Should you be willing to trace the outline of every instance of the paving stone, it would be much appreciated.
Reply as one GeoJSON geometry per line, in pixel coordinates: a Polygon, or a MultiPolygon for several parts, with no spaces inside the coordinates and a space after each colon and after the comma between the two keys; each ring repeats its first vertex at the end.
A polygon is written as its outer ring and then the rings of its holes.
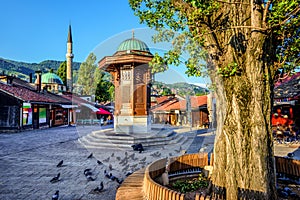
{"type": "Polygon", "coordinates": [[[47,129],[26,131],[17,133],[0,133],[0,200],[21,200],[28,199],[33,200],[50,199],[57,189],[60,191],[60,200],[73,200],[77,199],[84,200],[114,200],[117,189],[119,184],[108,179],[104,175],[104,170],[108,170],[109,164],[112,164],[113,169],[111,173],[119,178],[126,179],[125,174],[131,170],[139,170],[154,161],[171,155],[176,156],[180,155],[180,150],[186,150],[187,153],[195,153],[201,151],[212,152],[213,146],[214,135],[213,131],[182,129],[178,129],[177,133],[186,137],[186,140],[181,145],[173,144],[167,146],[148,148],[141,154],[132,150],[110,149],[87,149],[79,144],[78,139],[94,131],[106,128],[112,128],[112,125],[105,127],[93,126],[63,127],[58,127],[47,129]],[[88,181],[82,172],[87,168],[91,168],[96,181],[88,181]],[[104,184],[104,191],[99,194],[92,194],[91,190],[97,187],[102,180],[104,184]],[[50,181],[57,173],[61,173],[60,181],[52,184],[50,181]],[[125,164],[120,161],[125,158],[126,152],[128,157],[132,155],[134,159],[128,158],[125,164]],[[55,167],[60,160],[64,160],[63,167],[55,167]],[[91,152],[93,153],[93,158],[87,159],[91,152]],[[101,165],[97,164],[97,159],[104,163],[101,165]],[[154,153],[161,154],[154,157],[154,153]],[[109,158],[109,161],[103,161],[109,158]],[[120,160],[116,159],[120,156],[120,160]]]}

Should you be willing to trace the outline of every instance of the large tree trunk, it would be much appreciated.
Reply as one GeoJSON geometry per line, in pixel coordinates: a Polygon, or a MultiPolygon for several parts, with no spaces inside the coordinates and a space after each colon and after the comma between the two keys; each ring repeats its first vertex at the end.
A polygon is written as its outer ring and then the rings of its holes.
{"type": "Polygon", "coordinates": [[[213,195],[225,198],[229,200],[240,199],[276,199],[274,159],[271,126],[272,92],[272,75],[271,64],[268,60],[268,56],[272,53],[273,49],[269,41],[271,37],[259,29],[262,25],[261,18],[262,14],[253,8],[250,1],[244,1],[246,5],[236,4],[224,5],[222,17],[225,20],[226,13],[232,20],[227,22],[232,27],[240,27],[229,30],[224,34],[216,32],[207,37],[207,41],[210,46],[208,49],[210,61],[209,62],[212,81],[215,85],[215,89],[217,100],[217,125],[214,153],[214,167],[212,179],[213,187],[213,195]],[[234,66],[237,66],[237,71],[234,73],[234,66]],[[250,9],[254,13],[247,13],[250,9]]]}
{"type": "Polygon", "coordinates": [[[259,63],[253,59],[247,66],[252,69],[252,73],[244,74],[238,77],[234,77],[217,84],[218,88],[216,91],[217,97],[218,124],[215,143],[214,156],[214,162],[213,183],[215,187],[214,193],[219,194],[226,192],[226,198],[231,200],[243,197],[258,199],[275,199],[274,194],[275,188],[274,162],[272,136],[270,125],[271,97],[269,85],[265,82],[263,74],[259,69],[259,63]]]}

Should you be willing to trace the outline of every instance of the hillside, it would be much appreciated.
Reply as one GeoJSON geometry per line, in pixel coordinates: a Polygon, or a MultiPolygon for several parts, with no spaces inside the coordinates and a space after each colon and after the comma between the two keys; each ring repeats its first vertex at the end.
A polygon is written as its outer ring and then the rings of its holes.
{"type": "MultiPolygon", "coordinates": [[[[16,61],[0,58],[0,72],[8,75],[14,75],[24,80],[29,80],[29,75],[30,73],[34,74],[36,70],[40,70],[44,73],[49,72],[51,68],[56,72],[60,65],[64,61],[46,60],[39,63],[29,63],[16,61]]],[[[208,94],[208,89],[195,85],[183,82],[171,84],[164,83],[155,81],[152,93],[154,95],[161,95],[176,94],[180,96],[191,95],[199,95],[208,94]]],[[[77,80],[76,75],[81,63],[77,62],[73,62],[73,69],[74,71],[73,76],[74,80],[77,80]]]]}
{"type": "Polygon", "coordinates": [[[176,94],[180,96],[184,97],[187,95],[194,95],[198,96],[206,94],[210,91],[209,90],[205,88],[192,84],[187,83],[185,82],[181,82],[170,84],[166,84],[162,82],[157,82],[157,81],[153,83],[153,89],[152,94],[163,95],[172,94],[176,94]]]}
{"type": "MultiPolygon", "coordinates": [[[[0,73],[2,73],[10,75],[14,75],[22,79],[27,79],[29,78],[29,74],[32,73],[34,74],[35,71],[40,70],[44,73],[49,72],[51,68],[55,71],[59,68],[60,64],[64,61],[46,60],[39,63],[30,63],[15,61],[2,58],[0,58],[0,73]]],[[[77,62],[73,62],[73,68],[76,72],[79,68],[81,63],[77,62]]]]}

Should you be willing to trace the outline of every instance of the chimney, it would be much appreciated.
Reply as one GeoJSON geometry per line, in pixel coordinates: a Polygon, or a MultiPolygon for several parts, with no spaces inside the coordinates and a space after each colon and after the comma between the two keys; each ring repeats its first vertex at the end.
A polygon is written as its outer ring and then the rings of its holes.
{"type": "Polygon", "coordinates": [[[40,71],[35,71],[37,78],[36,84],[37,88],[37,92],[41,92],[41,77],[42,71],[38,70],[40,71]]]}
{"type": "Polygon", "coordinates": [[[32,73],[30,73],[29,76],[29,83],[32,83],[32,73]]]}
{"type": "Polygon", "coordinates": [[[13,81],[14,77],[12,76],[7,76],[7,84],[11,85],[13,81]]]}

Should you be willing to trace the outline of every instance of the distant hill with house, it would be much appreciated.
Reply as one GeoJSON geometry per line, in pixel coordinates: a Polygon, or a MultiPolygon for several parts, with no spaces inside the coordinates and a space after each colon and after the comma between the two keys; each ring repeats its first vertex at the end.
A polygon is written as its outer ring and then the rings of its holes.
{"type": "MultiPolygon", "coordinates": [[[[16,61],[3,58],[0,58],[0,71],[1,75],[2,73],[15,76],[24,80],[28,80],[29,78],[29,74],[32,73],[34,74],[35,71],[40,70],[44,73],[49,72],[51,68],[55,71],[59,68],[60,64],[64,61],[46,60],[39,63],[31,63],[16,61]]],[[[73,70],[77,70],[81,67],[80,66],[81,63],[77,62],[73,62],[73,70]]]]}
{"type": "Polygon", "coordinates": [[[152,95],[164,95],[175,94],[184,97],[187,95],[198,96],[205,95],[209,93],[209,90],[206,88],[192,84],[184,82],[180,82],[176,83],[168,84],[161,82],[155,81],[152,85],[152,95]]]}

